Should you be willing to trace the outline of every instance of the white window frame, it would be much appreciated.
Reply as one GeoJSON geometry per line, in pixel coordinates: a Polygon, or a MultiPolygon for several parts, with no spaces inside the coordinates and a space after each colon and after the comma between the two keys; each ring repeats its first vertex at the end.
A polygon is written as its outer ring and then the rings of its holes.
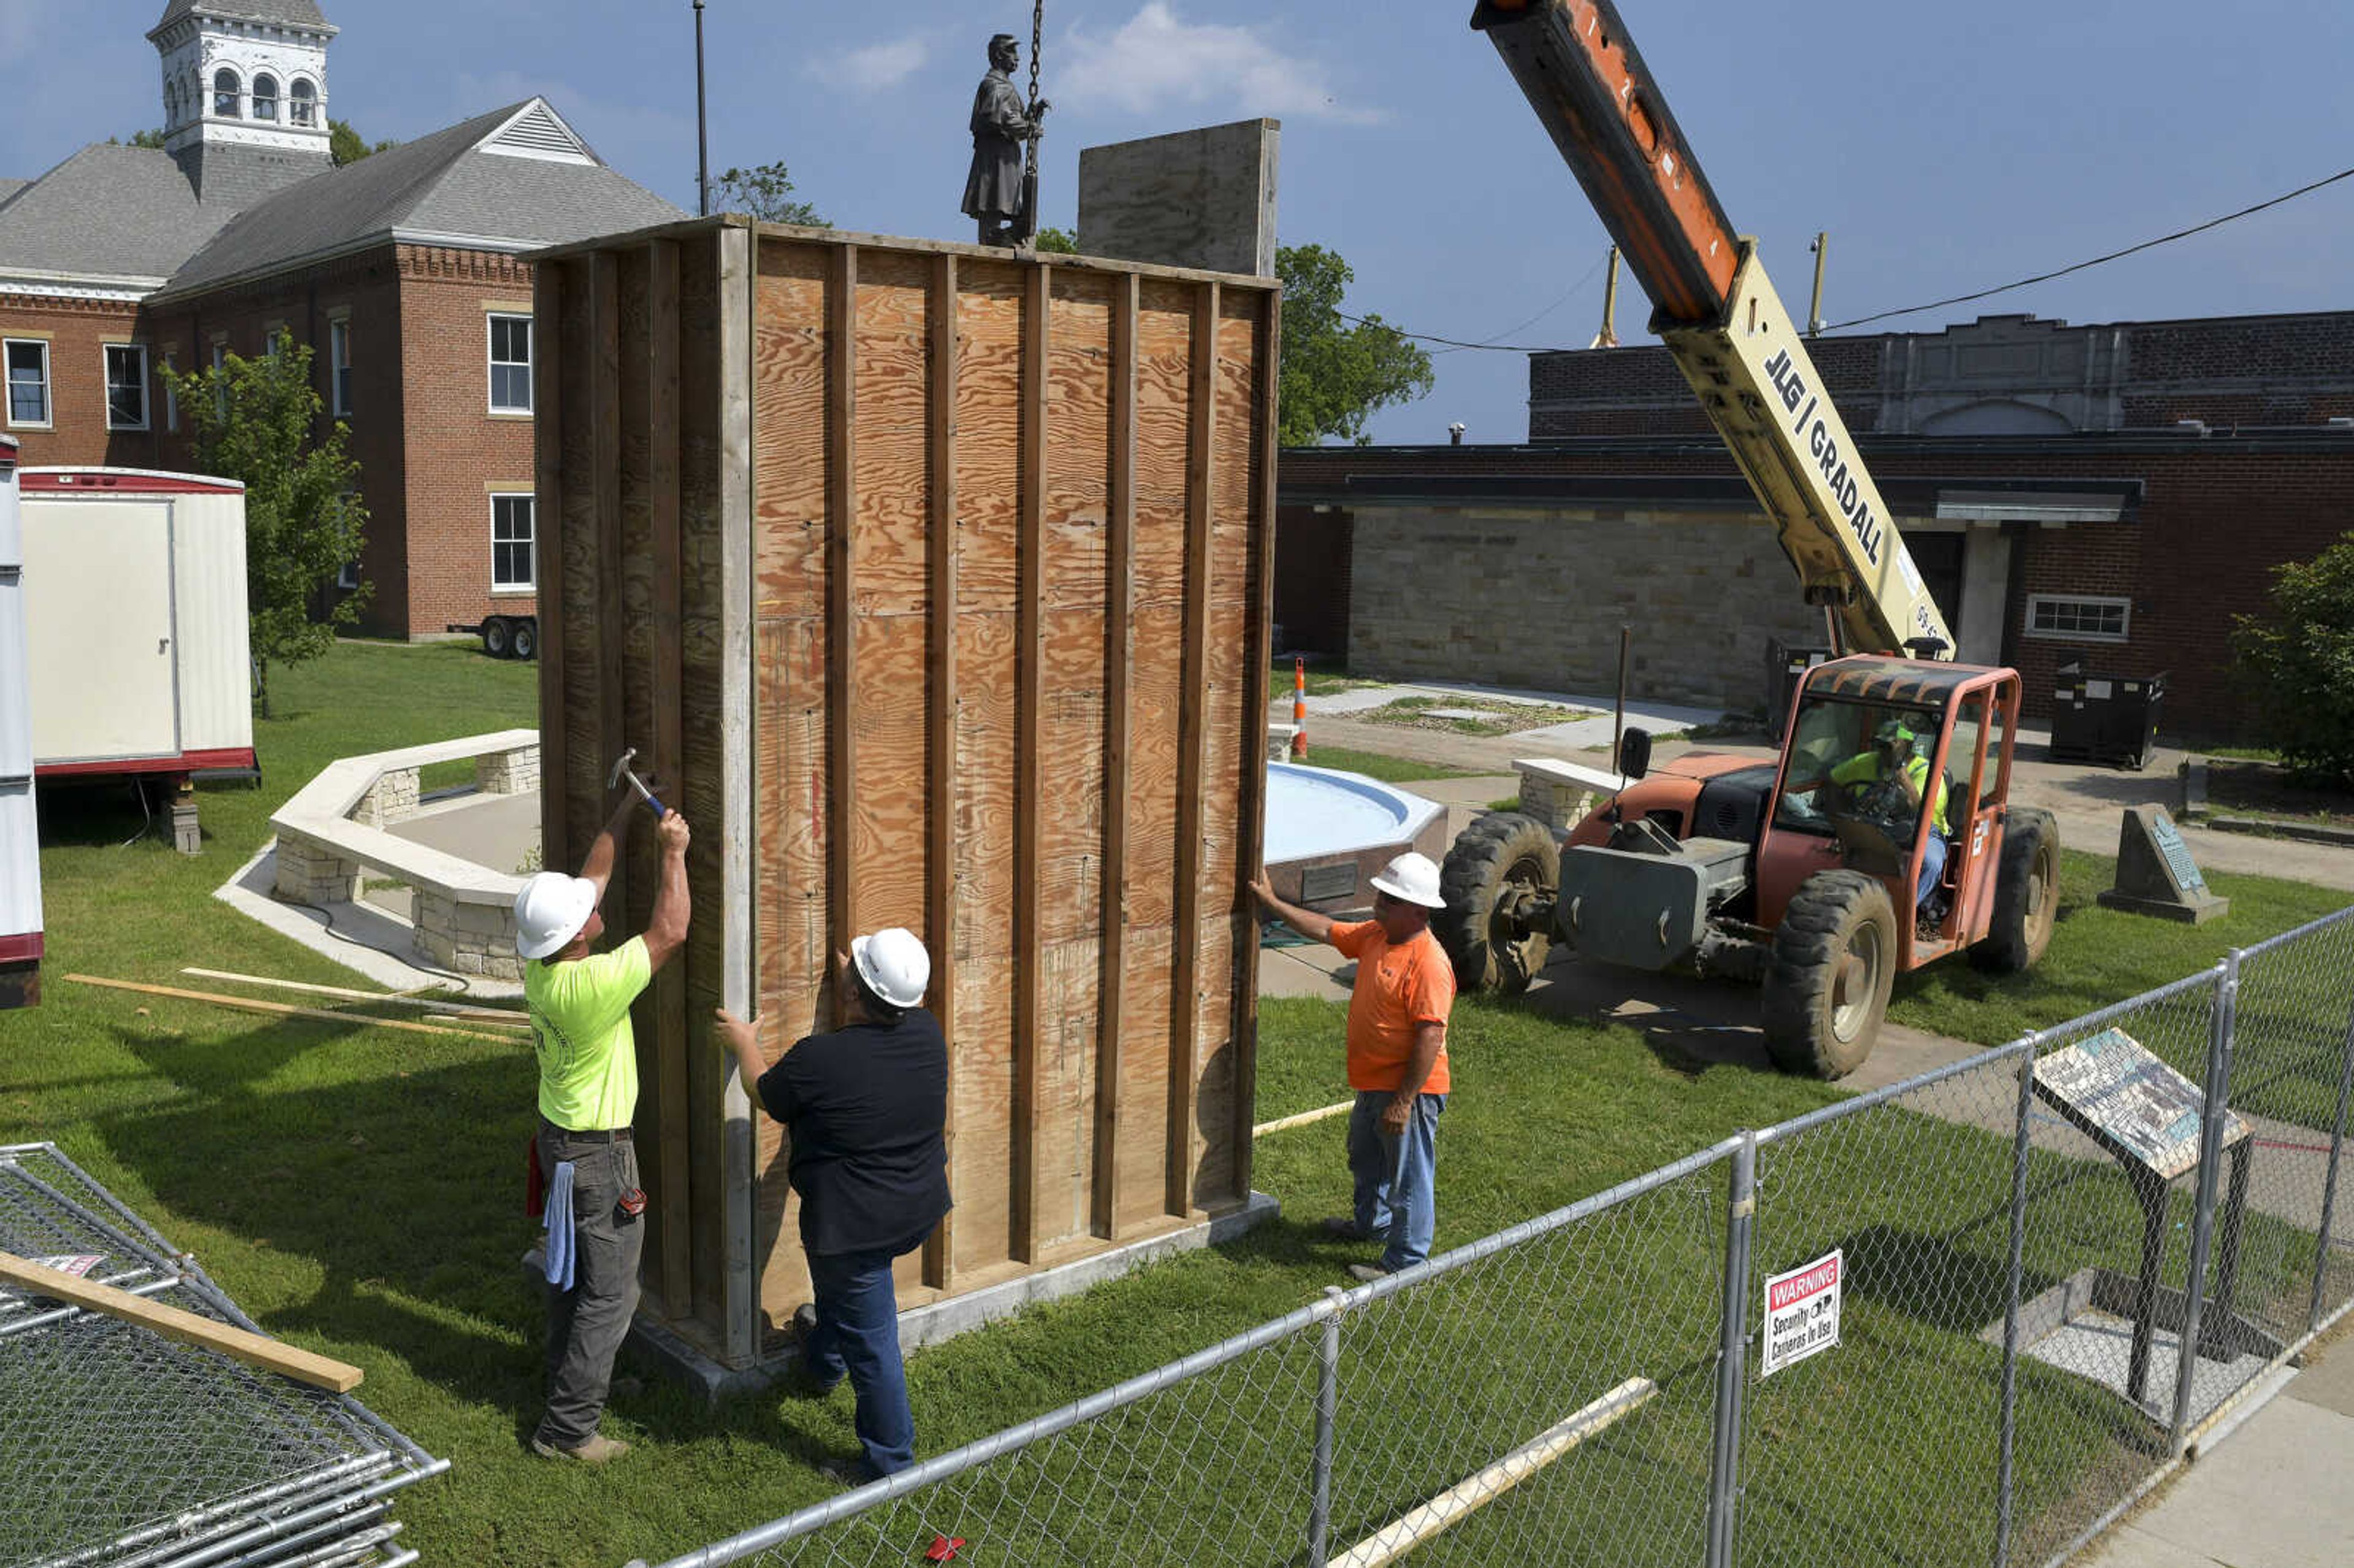
{"type": "Polygon", "coordinates": [[[525,490],[505,490],[489,492],[491,554],[491,592],[494,595],[536,594],[536,550],[537,537],[535,493],[525,490]],[[518,502],[525,503],[530,510],[530,578],[522,582],[500,580],[498,565],[499,548],[502,544],[512,545],[517,541],[499,539],[499,513],[501,502],[518,502]]]}
{"type": "Polygon", "coordinates": [[[533,374],[536,345],[533,315],[526,313],[487,312],[485,316],[488,411],[493,416],[531,417],[535,414],[533,374]],[[522,322],[527,337],[526,357],[521,361],[498,359],[495,351],[498,322],[522,322]],[[525,371],[525,403],[519,406],[500,404],[497,394],[498,369],[519,367],[525,371]]]}
{"type": "Polygon", "coordinates": [[[2132,602],[2130,597],[2062,593],[2031,593],[2028,597],[2023,634],[2030,638],[2050,641],[2120,643],[2130,641],[2132,602]],[[2047,607],[2090,607],[2105,610],[2114,609],[2120,612],[2118,631],[2073,630],[2039,625],[2039,612],[2047,607]]]}
{"type": "Polygon", "coordinates": [[[352,413],[349,383],[351,372],[351,319],[348,313],[331,315],[328,323],[327,372],[330,385],[329,398],[331,418],[348,418],[352,413]]]}
{"type": "Polygon", "coordinates": [[[208,111],[207,118],[241,120],[245,118],[246,83],[242,76],[233,69],[224,66],[210,73],[208,92],[206,101],[208,111]],[[233,89],[226,96],[232,100],[230,108],[223,110],[220,105],[222,95],[218,81],[225,76],[231,79],[233,89]]]}
{"type": "Polygon", "coordinates": [[[274,73],[266,70],[255,72],[249,89],[249,118],[258,122],[276,123],[279,120],[279,106],[282,101],[282,88],[274,73]],[[263,81],[270,82],[271,90],[266,99],[259,90],[263,81]],[[269,107],[268,112],[262,111],[265,102],[269,107]]]}
{"type": "Polygon", "coordinates": [[[315,128],[318,123],[317,103],[318,100],[315,85],[304,78],[295,77],[289,81],[286,88],[286,101],[289,105],[288,125],[305,129],[315,128]]]}
{"type": "Polygon", "coordinates": [[[106,428],[111,431],[144,431],[153,429],[152,394],[148,351],[144,344],[133,342],[101,344],[101,374],[105,397],[106,428]],[[137,355],[137,382],[140,398],[141,418],[137,423],[118,423],[115,418],[114,401],[115,382],[111,370],[111,356],[118,353],[128,353],[137,355]]]}
{"type": "Polygon", "coordinates": [[[44,338],[10,337],[0,340],[0,400],[5,400],[5,412],[7,427],[12,429],[49,429],[54,428],[54,387],[50,342],[44,338]],[[42,417],[38,419],[20,419],[16,417],[15,380],[9,360],[19,346],[37,346],[41,358],[41,375],[42,417]]]}

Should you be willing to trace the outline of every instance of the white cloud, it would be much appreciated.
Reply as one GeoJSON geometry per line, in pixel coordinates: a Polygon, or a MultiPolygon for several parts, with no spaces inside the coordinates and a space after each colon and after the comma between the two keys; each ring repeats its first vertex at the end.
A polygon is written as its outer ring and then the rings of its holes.
{"type": "Polygon", "coordinates": [[[1186,22],[1166,0],[1146,0],[1134,17],[1107,37],[1072,28],[1060,62],[1055,62],[1053,97],[1076,107],[1108,106],[1150,111],[1170,105],[1230,104],[1243,113],[1368,123],[1381,120],[1380,112],[1342,103],[1319,64],[1286,55],[1256,27],[1186,22]]]}
{"type": "Polygon", "coordinates": [[[833,59],[812,66],[812,73],[836,84],[865,90],[875,90],[896,86],[922,68],[929,58],[929,44],[927,38],[913,36],[857,48],[833,59]]]}

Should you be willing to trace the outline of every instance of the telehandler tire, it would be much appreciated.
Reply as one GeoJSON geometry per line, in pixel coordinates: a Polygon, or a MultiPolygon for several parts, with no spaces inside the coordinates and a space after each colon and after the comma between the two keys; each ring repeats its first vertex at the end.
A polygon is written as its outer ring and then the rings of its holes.
{"type": "Polygon", "coordinates": [[[1516,812],[1490,812],[1469,825],[1447,852],[1439,885],[1447,906],[1434,916],[1433,927],[1453,964],[1459,991],[1516,994],[1525,990],[1545,963],[1550,946],[1549,929],[1523,930],[1500,907],[1514,893],[1530,892],[1551,897],[1559,887],[1559,850],[1549,829],[1536,819],[1516,812]]]}
{"type": "Polygon", "coordinates": [[[2054,817],[2044,810],[2012,810],[1997,869],[1988,936],[1972,946],[1967,954],[1974,968],[2001,973],[2024,971],[2040,961],[2051,941],[2059,899],[2059,833],[2054,817]]]}
{"type": "Polygon", "coordinates": [[[1764,984],[1762,1019],[1767,1052],[1781,1069],[1831,1080],[1850,1074],[1869,1057],[1883,1019],[1897,964],[1898,933],[1895,912],[1883,884],[1860,871],[1834,869],[1809,876],[1791,901],[1773,938],[1771,960],[1764,984]]]}

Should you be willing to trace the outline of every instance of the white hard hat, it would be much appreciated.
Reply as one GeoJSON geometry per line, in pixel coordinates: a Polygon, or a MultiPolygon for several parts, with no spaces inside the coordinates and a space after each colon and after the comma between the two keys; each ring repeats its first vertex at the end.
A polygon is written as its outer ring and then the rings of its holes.
{"type": "Polygon", "coordinates": [[[921,1003],[928,985],[930,967],[928,954],[921,941],[911,931],[895,927],[853,939],[852,960],[862,980],[878,999],[894,1007],[911,1008],[921,1003]]]}
{"type": "Polygon", "coordinates": [[[588,880],[554,872],[534,874],[515,897],[514,906],[516,927],[515,948],[524,959],[541,959],[568,945],[587,924],[599,899],[597,885],[588,880]]]}
{"type": "Polygon", "coordinates": [[[1407,852],[1391,859],[1381,875],[1372,879],[1372,887],[1395,899],[1433,910],[1445,908],[1445,900],[1439,890],[1439,869],[1429,858],[1416,852],[1407,852]]]}

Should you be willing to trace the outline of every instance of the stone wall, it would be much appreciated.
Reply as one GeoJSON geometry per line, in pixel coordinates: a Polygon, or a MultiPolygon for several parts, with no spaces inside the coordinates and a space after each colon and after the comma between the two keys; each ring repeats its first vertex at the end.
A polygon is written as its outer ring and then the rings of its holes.
{"type": "Polygon", "coordinates": [[[521,980],[523,966],[514,948],[516,927],[511,907],[491,903],[466,900],[431,888],[420,888],[418,894],[415,948],[445,969],[470,975],[480,974],[504,980],[521,980]]]}
{"type": "Polygon", "coordinates": [[[1771,530],[1762,520],[1672,514],[1585,511],[1494,512],[1401,507],[1358,509],[1354,521],[1349,664],[1353,675],[1382,678],[1457,680],[1601,696],[1616,689],[1619,626],[1634,627],[1630,691],[1641,699],[1737,711],[1762,705],[1766,641],[1819,641],[1820,618],[1804,606],[1771,530]]]}

